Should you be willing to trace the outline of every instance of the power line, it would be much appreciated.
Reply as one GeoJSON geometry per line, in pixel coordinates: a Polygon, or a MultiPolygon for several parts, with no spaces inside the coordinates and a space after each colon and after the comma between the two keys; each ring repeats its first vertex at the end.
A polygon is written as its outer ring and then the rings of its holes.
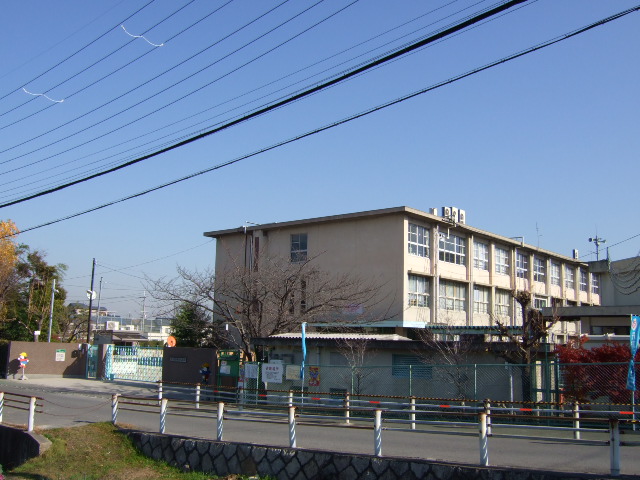
{"type": "Polygon", "coordinates": [[[469,19],[463,21],[451,27],[444,29],[429,37],[376,59],[362,66],[351,70],[336,78],[312,87],[285,99],[271,104],[218,127],[209,130],[151,153],[95,174],[15,200],[0,204],[0,208],[10,206],[58,191],[69,187],[122,169],[191,143],[279,108],[321,91],[406,54],[454,33],[529,0],[510,0],[496,7],[488,9],[469,19]]]}
{"type": "MultiPolygon", "coordinates": [[[[117,200],[113,201],[23,230],[20,233],[37,229],[73,218],[135,198],[143,196],[147,194],[181,182],[222,168],[313,135],[328,130],[378,111],[408,100],[415,97],[505,63],[555,44],[622,17],[630,13],[640,10],[640,5],[634,7],[571,32],[539,44],[498,60],[417,91],[330,124],[318,128],[234,159],[200,171],[117,200]]],[[[14,235],[8,235],[2,238],[10,237],[14,235]]]]}

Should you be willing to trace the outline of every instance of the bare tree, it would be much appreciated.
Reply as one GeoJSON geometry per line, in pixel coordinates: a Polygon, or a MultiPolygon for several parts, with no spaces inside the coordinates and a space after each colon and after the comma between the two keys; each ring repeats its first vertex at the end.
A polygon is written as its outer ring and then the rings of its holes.
{"type": "Polygon", "coordinates": [[[364,367],[367,354],[371,351],[369,349],[371,338],[364,335],[360,335],[356,336],[352,333],[352,329],[342,329],[343,335],[336,338],[336,349],[345,359],[350,369],[349,375],[345,375],[344,381],[350,386],[349,392],[356,395],[363,394],[369,379],[374,372],[371,368],[364,367]]]}
{"type": "Polygon", "coordinates": [[[531,382],[532,364],[540,350],[541,345],[547,338],[550,331],[559,320],[558,316],[554,315],[549,319],[544,318],[541,311],[531,307],[532,293],[527,290],[513,290],[511,294],[521,308],[521,322],[520,331],[515,331],[499,318],[494,318],[499,334],[507,340],[507,349],[497,349],[496,353],[510,363],[522,365],[522,386],[523,400],[531,401],[531,382]]]}
{"type": "Polygon", "coordinates": [[[468,368],[469,361],[468,356],[474,345],[471,335],[459,335],[450,324],[446,323],[439,326],[437,334],[431,329],[416,329],[416,339],[420,344],[420,348],[416,348],[414,352],[423,363],[442,366],[437,369],[438,375],[442,381],[453,386],[455,398],[463,399],[467,397],[467,384],[469,379],[468,368]]]}
{"type": "Polygon", "coordinates": [[[192,304],[212,313],[214,321],[229,325],[232,329],[230,341],[243,351],[248,360],[254,359],[252,339],[300,330],[302,322],[314,323],[319,321],[340,324],[355,324],[383,319],[380,315],[374,318],[370,313],[384,300],[380,298],[380,286],[351,275],[343,274],[331,274],[318,268],[312,258],[299,262],[293,262],[277,257],[268,258],[262,257],[259,266],[247,269],[238,262],[230,269],[216,275],[209,269],[200,272],[178,268],[179,277],[169,280],[147,280],[147,286],[153,297],[171,308],[178,302],[192,304]]]}

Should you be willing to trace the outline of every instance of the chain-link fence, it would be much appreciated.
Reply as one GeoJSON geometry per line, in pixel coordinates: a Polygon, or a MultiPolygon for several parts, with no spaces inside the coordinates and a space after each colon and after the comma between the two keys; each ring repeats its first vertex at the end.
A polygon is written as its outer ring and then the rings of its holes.
{"type": "MultiPolygon", "coordinates": [[[[348,392],[352,398],[401,397],[435,398],[479,402],[487,398],[497,402],[515,402],[588,403],[633,404],[632,392],[626,389],[628,363],[582,364],[560,364],[556,362],[539,362],[531,365],[489,364],[433,365],[427,364],[384,366],[345,366],[311,365],[305,366],[304,383],[300,376],[300,365],[275,364],[274,370],[281,373],[264,378],[263,363],[247,363],[241,370],[240,384],[246,391],[255,391],[258,396],[260,390],[323,393],[340,398],[348,392]]],[[[640,395],[636,394],[635,403],[640,399],[640,395]]]]}

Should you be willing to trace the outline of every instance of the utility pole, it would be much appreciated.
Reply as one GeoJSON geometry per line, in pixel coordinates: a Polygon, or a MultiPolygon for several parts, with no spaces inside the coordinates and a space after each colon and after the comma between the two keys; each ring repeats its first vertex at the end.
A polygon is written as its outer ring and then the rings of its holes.
{"type": "Polygon", "coordinates": [[[94,293],[94,278],[96,261],[94,257],[93,260],[92,265],[91,284],[89,294],[89,308],[87,324],[87,332],[86,343],[88,344],[90,343],[91,327],[91,317],[92,305],[94,293]]]}
{"type": "Polygon", "coordinates": [[[597,233],[596,236],[588,239],[589,242],[593,242],[595,244],[596,248],[596,256],[598,262],[599,260],[599,246],[604,243],[606,243],[606,240],[597,236],[597,233]]]}
{"type": "Polygon", "coordinates": [[[101,291],[102,287],[103,277],[100,277],[99,289],[98,294],[97,310],[96,329],[98,328],[98,327],[100,311],[101,291]]]}
{"type": "Polygon", "coordinates": [[[54,278],[52,282],[51,300],[50,305],[49,324],[48,333],[48,337],[47,342],[50,344],[51,340],[52,320],[54,307],[54,299],[56,290],[55,287],[56,283],[56,279],[54,278]]]}

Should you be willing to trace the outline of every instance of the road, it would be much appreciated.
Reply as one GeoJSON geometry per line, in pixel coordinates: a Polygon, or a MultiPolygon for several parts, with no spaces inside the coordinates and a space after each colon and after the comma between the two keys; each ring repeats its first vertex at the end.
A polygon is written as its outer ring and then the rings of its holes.
{"type": "MultiPolygon", "coordinates": [[[[141,396],[155,396],[154,386],[94,381],[61,382],[57,387],[53,379],[45,384],[0,380],[0,391],[36,396],[44,398],[44,412],[36,415],[36,428],[66,427],[111,420],[111,393],[141,396]]],[[[494,427],[494,435],[489,440],[489,465],[522,467],[549,470],[587,473],[608,474],[610,466],[609,447],[578,442],[564,443],[548,440],[502,438],[498,429],[494,427]]],[[[403,432],[388,430],[396,425],[383,423],[382,452],[384,456],[419,458],[477,465],[479,461],[479,442],[476,427],[448,429],[446,433],[433,427],[430,432],[403,432]]],[[[304,424],[305,419],[298,419],[297,432],[297,447],[351,453],[373,454],[374,450],[372,422],[365,424],[359,423],[363,428],[352,426],[330,427],[304,424]]],[[[275,446],[288,447],[288,427],[286,423],[254,422],[226,419],[224,423],[224,440],[275,446]]],[[[166,433],[200,438],[213,439],[216,434],[216,417],[214,411],[203,417],[168,415],[166,422],[166,433]]],[[[121,410],[118,415],[118,423],[131,425],[143,430],[157,432],[159,427],[159,413],[144,413],[121,410]]],[[[631,475],[640,472],[640,448],[624,446],[621,450],[621,473],[631,475]]],[[[27,412],[5,407],[4,423],[26,424],[27,412]]],[[[640,435],[624,435],[622,439],[640,441],[640,435]]],[[[602,434],[597,439],[606,440],[609,436],[602,434]]]]}

